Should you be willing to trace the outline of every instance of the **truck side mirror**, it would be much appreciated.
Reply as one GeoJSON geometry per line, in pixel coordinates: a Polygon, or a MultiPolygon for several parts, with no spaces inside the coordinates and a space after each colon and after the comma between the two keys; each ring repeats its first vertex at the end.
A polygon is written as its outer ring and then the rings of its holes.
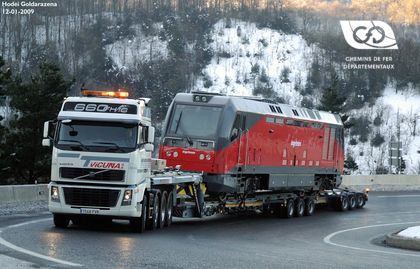
{"type": "Polygon", "coordinates": [[[44,121],[43,135],[42,146],[50,147],[51,145],[51,140],[53,139],[50,135],[50,131],[53,130],[53,121],[46,121],[45,123],[44,121]]]}
{"type": "Polygon", "coordinates": [[[49,131],[50,121],[45,121],[47,122],[44,122],[43,134],[43,138],[48,138],[49,131]]]}
{"type": "Polygon", "coordinates": [[[147,141],[148,143],[152,144],[154,143],[155,129],[153,126],[149,126],[148,128],[147,141]]]}
{"type": "Polygon", "coordinates": [[[49,147],[51,146],[51,140],[48,138],[44,138],[42,141],[42,146],[49,147]]]}

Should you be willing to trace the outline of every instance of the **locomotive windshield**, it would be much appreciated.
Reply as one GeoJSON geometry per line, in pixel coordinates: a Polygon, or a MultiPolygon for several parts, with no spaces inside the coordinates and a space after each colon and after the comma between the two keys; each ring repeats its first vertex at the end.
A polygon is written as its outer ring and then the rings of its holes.
{"type": "Polygon", "coordinates": [[[216,137],[217,129],[222,109],[221,107],[205,106],[191,105],[187,105],[177,104],[173,113],[168,130],[168,134],[176,136],[184,136],[198,138],[208,138],[208,139],[216,137]]]}

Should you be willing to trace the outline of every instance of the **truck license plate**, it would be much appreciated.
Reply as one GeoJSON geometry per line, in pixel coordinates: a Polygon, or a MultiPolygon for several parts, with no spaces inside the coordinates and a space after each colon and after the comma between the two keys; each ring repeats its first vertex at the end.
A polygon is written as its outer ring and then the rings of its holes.
{"type": "Polygon", "coordinates": [[[80,214],[99,214],[99,209],[84,208],[80,208],[80,214]]]}

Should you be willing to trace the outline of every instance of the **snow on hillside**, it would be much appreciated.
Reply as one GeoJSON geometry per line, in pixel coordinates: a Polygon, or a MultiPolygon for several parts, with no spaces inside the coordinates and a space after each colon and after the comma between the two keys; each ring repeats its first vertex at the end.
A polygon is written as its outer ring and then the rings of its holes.
{"type": "MultiPolygon", "coordinates": [[[[389,144],[392,139],[397,140],[398,118],[400,123],[400,140],[402,143],[402,156],[406,164],[405,174],[418,174],[420,170],[420,95],[416,93],[414,88],[410,86],[403,90],[396,92],[394,83],[389,83],[383,93],[382,97],[378,98],[375,105],[371,107],[366,105],[364,108],[350,111],[353,117],[366,116],[372,123],[377,115],[381,115],[382,123],[379,127],[372,126],[371,135],[368,142],[362,143],[359,140],[357,145],[347,145],[346,151],[354,157],[359,167],[358,174],[370,174],[377,170],[375,169],[382,166],[389,167],[389,144]],[[378,147],[371,146],[370,140],[377,132],[384,136],[385,142],[378,147]],[[413,121],[418,117],[416,127],[413,121]]],[[[348,136],[346,142],[350,140],[348,136]]]]}
{"type": "Polygon", "coordinates": [[[261,85],[270,88],[287,102],[294,105],[299,105],[302,97],[295,87],[304,87],[312,58],[311,49],[300,35],[287,35],[281,32],[267,28],[258,29],[255,23],[233,20],[230,26],[226,20],[220,20],[214,25],[211,38],[213,41],[211,45],[215,55],[208,66],[203,70],[203,74],[197,81],[195,88],[197,89],[234,95],[253,96],[253,89],[261,85]],[[291,72],[286,76],[281,75],[285,72],[291,72]]]}
{"type": "MultiPolygon", "coordinates": [[[[161,41],[158,36],[154,35],[147,36],[142,32],[141,25],[137,24],[131,27],[135,32],[134,38],[125,38],[105,46],[105,49],[108,56],[112,58],[115,64],[122,70],[132,68],[134,68],[138,63],[143,62],[160,59],[164,59],[168,57],[167,41],[161,41]]],[[[153,25],[155,32],[158,32],[162,25],[160,22],[153,25]]]]}

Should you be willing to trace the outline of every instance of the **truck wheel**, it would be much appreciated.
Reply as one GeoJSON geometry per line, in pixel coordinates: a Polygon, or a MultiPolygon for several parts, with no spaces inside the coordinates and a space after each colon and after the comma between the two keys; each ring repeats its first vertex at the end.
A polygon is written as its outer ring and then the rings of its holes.
{"type": "Polygon", "coordinates": [[[287,218],[292,218],[294,214],[294,211],[295,207],[293,199],[289,199],[287,202],[285,216],[287,218]]]}
{"type": "Polygon", "coordinates": [[[160,207],[159,214],[158,227],[161,229],[163,229],[166,221],[167,205],[167,193],[165,190],[161,195],[160,207]]]}
{"type": "Polygon", "coordinates": [[[148,209],[149,211],[149,204],[148,206],[149,200],[149,196],[148,192],[145,192],[144,195],[142,203],[141,214],[142,215],[138,218],[134,218],[130,219],[130,224],[133,230],[133,231],[137,232],[142,233],[146,230],[146,226],[149,214],[148,209]]]}
{"type": "Polygon", "coordinates": [[[172,221],[173,199],[173,192],[170,192],[167,199],[166,213],[165,222],[165,226],[168,227],[171,225],[172,221]]]}
{"type": "Polygon", "coordinates": [[[65,228],[69,225],[70,219],[68,216],[60,214],[53,214],[53,217],[54,225],[59,228],[65,228]]]}
{"type": "Polygon", "coordinates": [[[151,230],[156,230],[158,226],[159,218],[160,200],[160,194],[159,192],[155,192],[150,206],[151,212],[151,219],[149,220],[148,227],[151,230]]]}
{"type": "Polygon", "coordinates": [[[365,200],[363,196],[359,194],[357,195],[356,196],[356,207],[358,208],[362,208],[365,204],[365,200]]]}
{"type": "Polygon", "coordinates": [[[348,208],[349,210],[353,210],[356,206],[356,200],[354,195],[350,195],[349,197],[348,195],[348,208]]]}
{"type": "Polygon", "coordinates": [[[340,211],[344,211],[348,209],[348,197],[346,196],[342,196],[341,199],[337,199],[337,201],[339,204],[339,209],[340,211]]]}
{"type": "Polygon", "coordinates": [[[298,217],[302,217],[304,215],[305,209],[305,204],[303,199],[299,198],[296,199],[295,208],[295,216],[298,217]]]}
{"type": "Polygon", "coordinates": [[[315,203],[313,199],[309,198],[307,200],[306,198],[305,207],[305,215],[308,216],[312,216],[314,214],[315,210],[315,203]]]}

